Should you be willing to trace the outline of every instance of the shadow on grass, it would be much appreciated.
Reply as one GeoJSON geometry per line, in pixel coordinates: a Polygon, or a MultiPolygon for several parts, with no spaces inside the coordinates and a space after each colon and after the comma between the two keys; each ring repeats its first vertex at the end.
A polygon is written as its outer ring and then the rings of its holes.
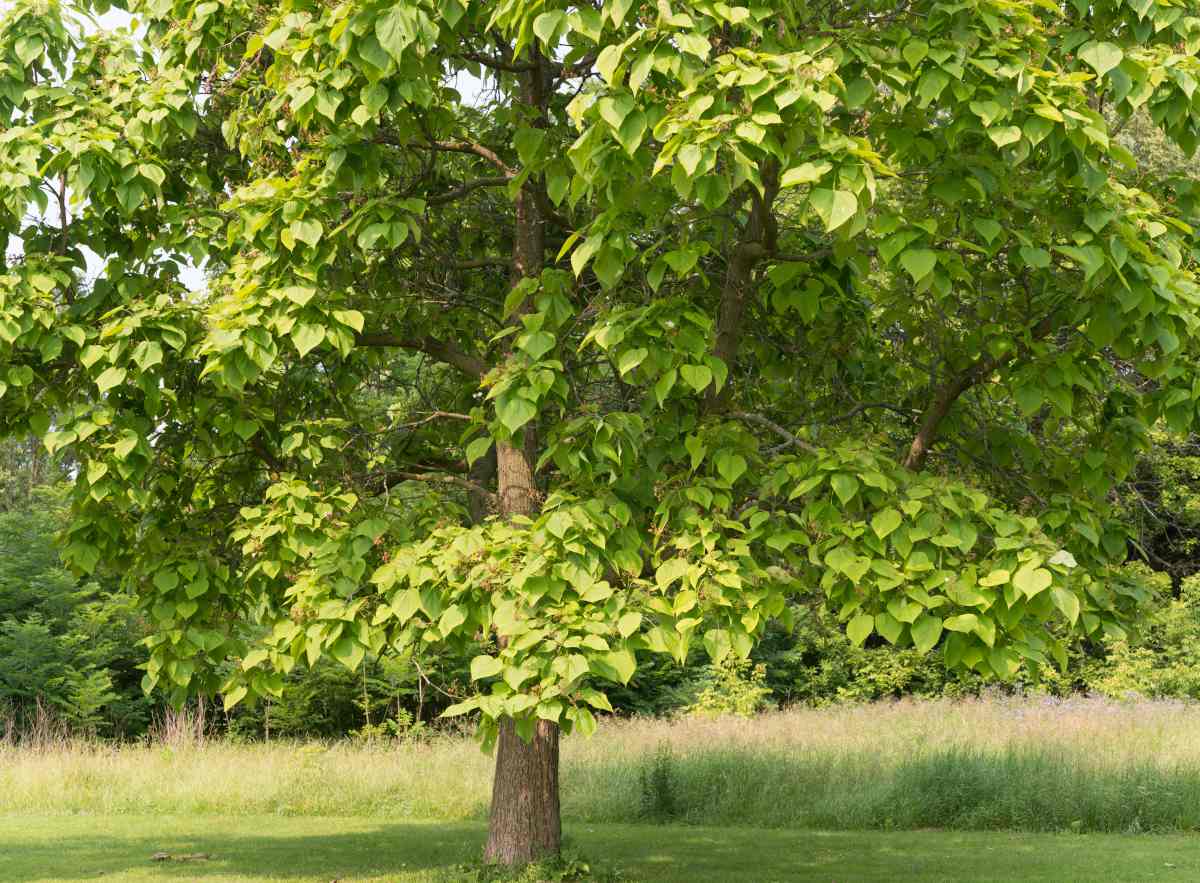
{"type": "MultiPolygon", "coordinates": [[[[404,883],[448,883],[469,876],[461,867],[479,859],[486,832],[483,823],[404,823],[356,818],[328,819],[273,817],[76,817],[0,818],[0,879],[17,883],[99,880],[158,881],[308,880],[316,881],[376,879],[404,883]],[[210,859],[154,862],[151,857],[160,851],[175,856],[209,854],[210,859]]],[[[625,881],[757,881],[812,879],[811,872],[837,865],[840,850],[814,855],[808,833],[655,826],[567,824],[567,848],[581,852],[596,867],[621,870],[625,881]]]]}
{"type": "MultiPolygon", "coordinates": [[[[1134,836],[925,831],[879,832],[835,832],[568,823],[567,839],[592,862],[622,871],[623,881],[665,883],[818,881],[822,883],[989,881],[1076,883],[1099,881],[1200,880],[1200,837],[1181,835],[1134,836]]],[[[288,881],[376,880],[391,883],[448,883],[469,876],[460,867],[479,858],[485,834],[483,823],[403,823],[359,818],[78,816],[36,817],[0,816],[0,879],[17,883],[76,881],[288,881]],[[208,861],[152,862],[155,852],[213,855],[208,861]]]]}
{"type": "MultiPolygon", "coordinates": [[[[0,817],[0,879],[17,883],[99,880],[158,881],[307,880],[316,881],[376,879],[406,883],[448,883],[469,876],[461,867],[479,859],[487,830],[482,823],[404,823],[356,818],[223,817],[76,816],[27,818],[0,817]],[[175,856],[209,854],[206,860],[154,862],[151,857],[160,851],[175,856]]],[[[828,856],[813,854],[808,833],[653,826],[568,824],[565,831],[568,850],[581,852],[595,869],[619,869],[625,881],[706,881],[809,879],[812,871],[837,862],[838,849],[828,856]]]]}
{"type": "Polygon", "coordinates": [[[321,832],[321,820],[253,817],[244,819],[117,817],[86,819],[68,817],[58,820],[42,818],[35,821],[9,818],[0,822],[1,877],[7,881],[69,881],[107,879],[203,880],[208,877],[277,879],[302,878],[329,880],[384,876],[400,880],[451,880],[455,867],[480,857],[485,832],[481,824],[425,823],[390,824],[360,819],[327,819],[328,833],[321,832]],[[164,852],[176,857],[208,853],[209,859],[153,861],[152,855],[164,852]]]}

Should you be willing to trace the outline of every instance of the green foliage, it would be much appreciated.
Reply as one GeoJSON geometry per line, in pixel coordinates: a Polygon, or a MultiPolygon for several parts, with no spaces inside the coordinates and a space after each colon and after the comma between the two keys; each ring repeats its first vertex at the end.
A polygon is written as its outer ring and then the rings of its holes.
{"type": "Polygon", "coordinates": [[[295,668],[287,677],[279,697],[250,704],[242,704],[226,714],[226,731],[241,741],[269,738],[337,740],[346,737],[362,741],[421,738],[426,732],[426,725],[453,701],[439,690],[449,689],[461,691],[469,679],[465,659],[429,657],[420,664],[429,680],[423,684],[411,660],[395,657],[367,657],[356,672],[332,660],[321,660],[310,669],[295,668]]]}
{"type": "Polygon", "coordinates": [[[866,646],[856,646],[848,640],[831,615],[817,612],[799,619],[794,635],[770,635],[757,656],[764,664],[774,700],[782,704],[799,703],[818,705],[847,701],[870,701],[908,696],[932,697],[976,692],[986,681],[976,675],[949,672],[935,659],[912,648],[898,649],[876,642],[866,646]]]}
{"type": "Polygon", "coordinates": [[[1075,641],[1121,640],[1148,592],[1121,572],[1133,529],[1113,500],[1156,430],[1190,431],[1200,404],[1194,184],[1132,154],[1116,136],[1124,124],[1145,125],[1187,154],[1200,136],[1200,20],[1177,5],[977,0],[743,7],[724,4],[485,2],[316,5],[129,0],[140,27],[103,33],[82,26],[87,0],[17,0],[0,15],[0,231],[21,247],[0,269],[0,431],[29,434],[76,465],[63,555],[78,572],[121,572],[148,629],[145,690],[222,692],[227,711],[252,698],[273,701],[328,659],[356,673],[371,659],[417,657],[436,647],[467,664],[471,691],[444,714],[479,714],[485,748],[508,718],[527,736],[539,718],[587,734],[651,655],[737,667],[776,621],[788,628],[797,610],[831,616],[853,645],[936,655],[947,669],[1007,682],[1066,663],[1075,641]],[[456,88],[462,74],[482,75],[495,99],[469,101],[456,88]],[[190,261],[209,270],[203,290],[185,292],[180,271],[190,261]]]}
{"type": "Polygon", "coordinates": [[[427,731],[426,724],[422,721],[415,719],[411,713],[403,709],[399,709],[393,718],[387,718],[378,723],[365,724],[360,728],[351,733],[352,737],[359,740],[368,742],[382,740],[403,740],[420,739],[427,731]]]}
{"type": "Polygon", "coordinates": [[[52,620],[65,620],[87,599],[89,592],[63,567],[54,543],[54,534],[62,525],[62,504],[51,494],[43,494],[32,507],[0,513],[0,543],[4,549],[0,560],[0,616],[11,618],[35,613],[52,620]]]}
{"type": "Polygon", "coordinates": [[[558,855],[533,862],[515,870],[506,866],[472,863],[459,865],[455,870],[455,880],[461,880],[467,883],[561,883],[573,881],[596,881],[600,883],[616,883],[627,878],[618,870],[605,863],[598,863],[585,857],[577,850],[568,848],[558,855]]]}
{"type": "MultiPolygon", "coordinates": [[[[832,614],[813,606],[799,608],[793,630],[769,629],[748,661],[727,664],[747,670],[751,664],[763,670],[766,705],[823,705],[917,697],[929,698],[974,696],[995,686],[975,673],[949,670],[938,660],[913,648],[896,648],[877,638],[859,646],[849,639],[832,614]]],[[[1013,692],[1034,695],[1067,696],[1076,692],[1096,693],[1119,698],[1132,694],[1150,697],[1200,699],[1200,661],[1194,649],[1200,645],[1200,600],[1197,577],[1184,578],[1179,593],[1173,592],[1168,574],[1154,573],[1143,565],[1129,565],[1125,577],[1153,588],[1152,596],[1141,609],[1137,628],[1117,636],[1072,642],[1067,648],[1069,662],[1065,671],[1041,666],[1023,671],[1005,687],[1013,692]]],[[[614,694],[614,705],[621,711],[645,714],[672,714],[695,706],[703,685],[709,688],[709,702],[731,714],[739,696],[759,695],[759,687],[727,675],[722,687],[716,687],[718,666],[707,665],[700,656],[694,656],[685,667],[669,666],[648,669],[627,691],[614,694]]]]}
{"type": "MultiPolygon", "coordinates": [[[[148,725],[151,707],[138,688],[140,655],[133,649],[142,631],[132,600],[118,594],[96,596],[96,584],[79,583],[59,566],[51,535],[61,522],[50,495],[37,509],[1,515],[0,602],[6,614],[0,623],[0,675],[4,701],[24,719],[35,715],[38,696],[78,731],[137,736],[148,725]]],[[[772,625],[748,661],[729,656],[715,664],[697,647],[683,667],[670,660],[646,660],[631,683],[610,693],[614,708],[621,713],[668,714],[691,711],[703,714],[749,714],[774,705],[867,701],[905,696],[956,696],[978,693],[988,682],[977,675],[951,672],[937,659],[912,648],[894,648],[876,636],[860,647],[846,637],[835,616],[816,604],[798,603],[792,631],[772,625]]],[[[356,672],[329,659],[289,674],[280,697],[235,709],[222,726],[237,738],[410,738],[452,701],[430,685],[422,686],[413,663],[387,655],[367,658],[356,672]]],[[[1139,578],[1158,587],[1138,629],[1125,636],[1070,647],[1069,675],[1039,667],[1036,681],[1023,673],[1012,686],[1061,694],[1080,689],[1119,697],[1130,692],[1163,697],[1200,698],[1200,665],[1193,648],[1200,643],[1200,610],[1195,579],[1185,579],[1178,598],[1161,577],[1147,572],[1139,578]]],[[[459,691],[469,682],[468,658],[449,656],[420,663],[435,685],[459,691]]]]}
{"type": "Polygon", "coordinates": [[[63,514],[58,494],[36,494],[29,509],[0,512],[0,706],[14,717],[18,735],[33,726],[43,704],[75,733],[132,736],[145,732],[152,706],[140,689],[141,674],[137,669],[143,658],[136,646],[145,634],[133,599],[95,581],[79,581],[61,566],[52,534],[63,524],[63,514]]]}
{"type": "Polygon", "coordinates": [[[690,686],[696,697],[686,709],[687,713],[709,716],[733,715],[748,718],[770,707],[770,690],[766,685],[766,670],[763,664],[754,665],[748,660],[727,657],[721,661],[706,666],[690,686]]]}
{"type": "Polygon", "coordinates": [[[1200,575],[1184,578],[1177,598],[1168,589],[1161,594],[1140,628],[1126,639],[1105,641],[1103,649],[1103,661],[1091,663],[1084,668],[1084,679],[1088,689],[1114,697],[1136,694],[1149,697],[1200,699],[1200,575]]]}
{"type": "Polygon", "coordinates": [[[57,634],[35,613],[23,621],[5,620],[0,625],[0,701],[15,713],[17,733],[31,728],[38,703],[44,700],[74,731],[91,734],[113,730],[122,698],[114,691],[111,673],[97,664],[82,635],[75,633],[57,634]]]}
{"type": "Polygon", "coordinates": [[[37,508],[37,495],[47,488],[64,482],[68,477],[64,464],[47,455],[39,439],[35,437],[0,439],[0,512],[31,511],[37,508]]]}
{"type": "Polygon", "coordinates": [[[1154,436],[1154,445],[1138,461],[1137,467],[1118,491],[1124,520],[1136,526],[1140,553],[1155,570],[1168,572],[1176,584],[1196,572],[1196,563],[1200,558],[1200,461],[1194,436],[1186,439],[1173,439],[1160,432],[1154,436]]]}

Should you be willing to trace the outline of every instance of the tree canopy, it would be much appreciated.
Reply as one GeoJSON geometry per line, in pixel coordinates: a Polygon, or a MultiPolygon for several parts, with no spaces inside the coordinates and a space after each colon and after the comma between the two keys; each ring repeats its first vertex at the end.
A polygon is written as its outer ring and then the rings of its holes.
{"type": "Polygon", "coordinates": [[[1072,635],[1120,632],[1144,591],[1109,569],[1127,557],[1128,533],[1110,503],[1155,425],[1191,429],[1198,404],[1194,181],[1139,162],[1115,135],[1132,119],[1190,152],[1198,143],[1200,17],[1176,0],[760,3],[512,0],[371,2],[129,0],[137,26],[106,31],[87,24],[108,2],[15,0],[0,19],[0,229],[19,246],[0,269],[0,421],[78,462],[66,554],[77,568],[118,567],[155,624],[145,686],[223,692],[227,704],[277,692],[291,667],[444,644],[477,650],[470,671],[479,688],[450,712],[479,712],[484,745],[501,743],[489,857],[514,862],[557,847],[557,731],[592,731],[607,683],[628,683],[645,654],[746,656],[768,621],[791,616],[790,598],[817,585],[852,637],[942,652],[946,664],[1000,677],[1062,659],[1072,635]],[[189,291],[185,267],[202,266],[207,284],[189,291]],[[224,684],[213,673],[230,657],[242,663],[224,684]],[[247,644],[231,626],[249,621],[260,636],[247,644]]]}

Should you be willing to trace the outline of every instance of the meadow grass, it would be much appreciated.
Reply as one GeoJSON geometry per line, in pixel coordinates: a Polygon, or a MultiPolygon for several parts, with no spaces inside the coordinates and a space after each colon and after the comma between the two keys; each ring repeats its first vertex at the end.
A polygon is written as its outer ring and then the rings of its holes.
{"type": "MultiPolygon", "coordinates": [[[[563,740],[562,811],[567,824],[643,821],[782,829],[843,830],[944,828],[1055,832],[1163,832],[1200,830],[1200,704],[1088,699],[990,698],[902,702],[787,711],[744,719],[606,720],[595,737],[563,740]]],[[[444,735],[420,742],[367,744],[228,743],[122,746],[76,743],[34,749],[0,746],[0,814],[331,816],[401,820],[478,821],[486,816],[492,763],[468,737],[444,735]]]]}

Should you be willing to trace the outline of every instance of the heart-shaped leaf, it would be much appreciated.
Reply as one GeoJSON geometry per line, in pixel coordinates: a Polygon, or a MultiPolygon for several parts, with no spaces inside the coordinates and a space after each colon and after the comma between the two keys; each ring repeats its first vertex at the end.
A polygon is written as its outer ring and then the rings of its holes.
{"type": "Polygon", "coordinates": [[[832,231],[840,227],[853,217],[857,211],[858,203],[856,196],[852,192],[819,188],[812,191],[809,200],[813,209],[824,224],[827,231],[832,231]]]}
{"type": "Polygon", "coordinates": [[[904,251],[899,260],[902,266],[917,283],[932,272],[937,263],[937,253],[928,249],[912,249],[904,251]]]}
{"type": "Polygon", "coordinates": [[[1097,75],[1101,77],[1120,64],[1124,57],[1123,51],[1116,45],[1106,42],[1093,42],[1086,43],[1079,51],[1077,56],[1096,71],[1097,75]]]}

